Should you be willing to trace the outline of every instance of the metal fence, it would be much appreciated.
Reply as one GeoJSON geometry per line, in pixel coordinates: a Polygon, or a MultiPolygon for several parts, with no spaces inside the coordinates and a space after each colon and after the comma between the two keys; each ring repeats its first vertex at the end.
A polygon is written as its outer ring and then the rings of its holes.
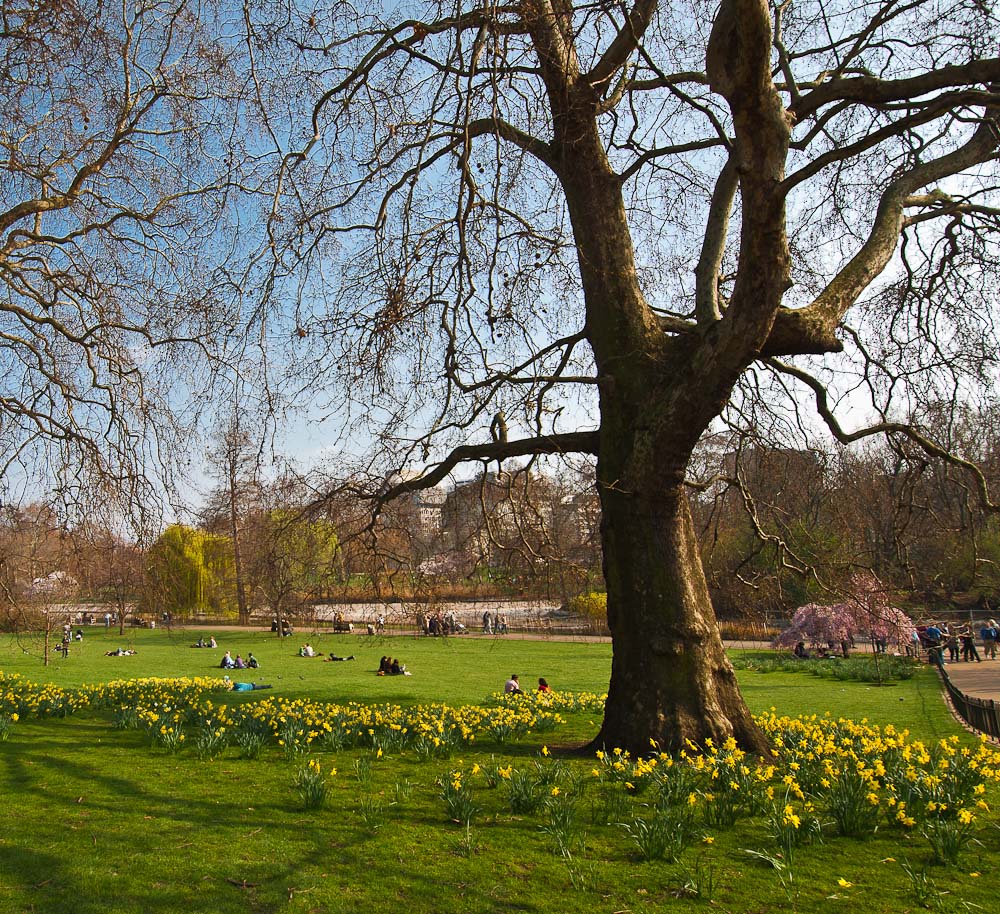
{"type": "Polygon", "coordinates": [[[973,729],[986,734],[995,739],[1000,739],[1000,702],[970,697],[961,692],[951,681],[944,666],[939,666],[940,673],[954,707],[958,713],[973,729]]]}

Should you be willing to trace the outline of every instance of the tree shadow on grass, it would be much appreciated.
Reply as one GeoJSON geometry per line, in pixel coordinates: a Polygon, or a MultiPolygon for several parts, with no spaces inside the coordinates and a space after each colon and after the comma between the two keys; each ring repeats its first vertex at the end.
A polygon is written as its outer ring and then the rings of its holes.
{"type": "Polygon", "coordinates": [[[284,907],[291,873],[322,864],[333,831],[342,848],[365,842],[365,834],[351,822],[339,823],[334,815],[322,821],[325,828],[314,828],[318,820],[300,810],[290,788],[285,806],[273,792],[273,765],[252,768],[237,761],[214,763],[163,754],[151,777],[148,760],[137,766],[135,734],[118,734],[120,742],[105,739],[98,747],[92,721],[63,728],[58,721],[45,721],[42,731],[4,745],[7,764],[0,782],[8,795],[17,794],[18,823],[4,829],[3,893],[16,901],[0,910],[102,914],[118,910],[147,914],[175,914],[182,911],[276,911],[284,907]],[[246,779],[249,793],[238,786],[246,779]]]}
{"type": "MultiPolygon", "coordinates": [[[[28,801],[18,806],[25,813],[17,829],[9,829],[4,842],[4,893],[14,905],[6,910],[29,910],[43,914],[175,914],[179,912],[276,912],[291,908],[294,896],[309,896],[305,911],[355,911],[354,901],[373,897],[373,885],[364,881],[384,863],[379,836],[363,825],[356,809],[345,806],[314,812],[298,810],[290,796],[288,806],[212,788],[234,775],[235,765],[203,762],[164,755],[161,777],[142,776],[127,764],[136,747],[104,745],[73,758],[70,741],[50,738],[13,746],[10,781],[28,801]],[[207,777],[192,778],[196,768],[207,777]]],[[[439,835],[426,852],[393,859],[391,878],[397,892],[404,892],[411,910],[464,911],[465,878],[458,870],[442,872],[439,835]],[[444,899],[454,883],[463,885],[444,899]]],[[[475,907],[481,912],[536,911],[533,905],[513,902],[503,893],[492,899],[480,898],[475,907]]],[[[273,765],[260,765],[258,783],[273,779],[273,765]]],[[[424,821],[410,817],[408,828],[423,838],[424,821]]],[[[390,817],[384,828],[397,827],[390,817]]]]}

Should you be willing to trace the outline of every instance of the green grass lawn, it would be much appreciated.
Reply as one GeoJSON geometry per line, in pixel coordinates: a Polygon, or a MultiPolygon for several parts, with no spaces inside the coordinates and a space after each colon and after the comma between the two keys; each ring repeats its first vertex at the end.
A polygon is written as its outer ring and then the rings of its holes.
{"type": "MultiPolygon", "coordinates": [[[[575,712],[556,730],[501,747],[484,739],[446,759],[421,760],[412,752],[375,757],[368,749],[313,754],[329,777],[330,796],[324,809],[306,810],[291,784],[306,758],[291,759],[271,747],[257,760],[242,759],[234,746],[212,760],[201,760],[190,747],[175,753],[152,747],[139,732],[113,729],[110,714],[87,711],[65,719],[19,720],[0,747],[0,792],[7,821],[0,833],[0,912],[169,914],[173,912],[346,912],[394,909],[435,912],[696,911],[905,911],[933,905],[995,907],[994,865],[1000,842],[996,818],[986,814],[977,822],[980,845],[965,849],[954,867],[931,866],[927,841],[918,833],[881,828],[866,841],[837,837],[827,828],[823,843],[798,848],[792,865],[779,870],[745,851],[778,854],[759,815],[727,828],[705,828],[713,843],[694,842],[676,863],[640,860],[621,823],[649,816],[651,796],[602,792],[590,777],[594,759],[556,751],[557,762],[540,757],[541,746],[572,746],[595,735],[599,715],[575,712]],[[507,803],[504,783],[492,790],[471,766],[489,767],[560,766],[562,791],[578,794],[569,856],[554,851],[553,820],[543,811],[514,814],[507,803]],[[468,829],[450,821],[440,794],[454,771],[463,771],[478,809],[468,829]]],[[[274,685],[263,697],[413,705],[482,703],[514,671],[529,687],[541,674],[559,691],[603,691],[610,668],[610,646],[576,642],[326,636],[309,638],[318,651],[357,656],[354,662],[330,663],[293,656],[305,634],[281,642],[266,633],[218,632],[218,651],[188,648],[202,632],[137,631],[129,634],[135,657],[105,657],[103,652],[129,640],[93,627],[68,656],[43,668],[36,639],[0,641],[0,671],[69,688],[111,679],[150,676],[223,676],[216,664],[224,649],[257,655],[263,666],[252,678],[274,685]],[[388,678],[373,675],[381,654],[400,657],[414,675],[388,678]]],[[[927,743],[962,732],[946,712],[934,674],[925,669],[909,681],[884,687],[821,680],[795,673],[739,673],[744,692],[753,710],[852,717],[909,729],[927,743]]]]}
{"type": "Polygon", "coordinates": [[[97,626],[84,630],[84,641],[72,643],[67,660],[54,653],[48,668],[42,666],[38,638],[0,641],[0,669],[69,688],[119,677],[155,676],[223,676],[219,663],[225,649],[245,657],[251,651],[261,663],[260,670],[244,672],[241,677],[271,683],[283,696],[335,701],[391,702],[409,704],[431,701],[455,703],[477,702],[501,688],[511,673],[518,673],[525,688],[531,688],[542,675],[556,688],[578,691],[605,691],[610,669],[610,644],[486,639],[468,637],[434,638],[406,636],[373,637],[356,635],[298,633],[282,640],[267,631],[128,629],[124,638],[97,626]],[[383,654],[399,658],[413,674],[406,677],[376,677],[374,673],[383,654]],[[298,648],[307,640],[323,655],[355,656],[356,660],[341,663],[297,656],[298,648]],[[199,639],[215,633],[219,647],[215,650],[189,647],[199,639]],[[104,652],[120,647],[133,647],[138,653],[129,657],[106,657],[104,652]]]}

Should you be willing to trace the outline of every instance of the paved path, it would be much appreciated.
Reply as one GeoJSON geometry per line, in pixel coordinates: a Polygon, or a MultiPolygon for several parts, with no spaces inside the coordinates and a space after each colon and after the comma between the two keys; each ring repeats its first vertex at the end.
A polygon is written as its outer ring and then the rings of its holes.
{"type": "Polygon", "coordinates": [[[968,663],[962,662],[946,664],[945,669],[951,681],[957,689],[969,697],[996,701],[1000,702],[1000,660],[985,660],[980,663],[968,663]]]}

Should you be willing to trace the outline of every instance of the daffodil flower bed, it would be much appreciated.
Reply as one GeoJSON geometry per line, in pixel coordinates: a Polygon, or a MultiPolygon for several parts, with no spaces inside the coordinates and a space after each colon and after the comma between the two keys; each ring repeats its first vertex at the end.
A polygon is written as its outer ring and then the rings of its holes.
{"type": "Polygon", "coordinates": [[[0,715],[10,716],[15,713],[24,718],[63,717],[89,705],[87,699],[77,692],[65,690],[53,685],[41,685],[31,682],[16,674],[7,674],[0,672],[0,715]]]}
{"type": "MultiPolygon", "coordinates": [[[[21,678],[0,676],[0,713],[16,713],[26,717],[61,716],[88,708],[113,711],[118,727],[144,729],[155,743],[162,745],[168,735],[173,748],[185,729],[212,735],[208,754],[215,755],[222,747],[222,735],[229,732],[233,741],[242,745],[247,733],[262,735],[292,756],[318,749],[340,750],[359,747],[398,752],[411,749],[423,757],[446,757],[458,747],[472,744],[479,738],[521,738],[530,732],[552,729],[564,721],[556,710],[560,701],[503,703],[493,706],[467,706],[455,708],[439,703],[408,707],[394,705],[334,704],[270,697],[264,700],[232,705],[217,702],[220,695],[229,695],[230,685],[217,679],[141,679],[111,682],[74,691],[36,685],[21,678]]],[[[575,699],[565,699],[562,704],[574,707],[575,699]]]]}
{"type": "MultiPolygon", "coordinates": [[[[616,810],[609,823],[624,827],[644,856],[678,858],[686,845],[745,819],[760,820],[786,860],[795,847],[834,834],[863,839],[878,830],[924,835],[937,861],[953,862],[977,833],[977,822],[990,811],[986,797],[1000,779],[1000,753],[986,742],[962,743],[957,736],[926,744],[893,727],[818,716],[789,718],[772,711],[756,718],[772,744],[773,757],[766,762],[746,755],[733,741],[689,747],[675,757],[652,747],[641,759],[614,747],[597,753],[594,765],[582,766],[548,758],[547,748],[526,766],[492,760],[469,771],[454,768],[436,782],[449,817],[469,824],[481,806],[476,793],[503,785],[501,804],[517,815],[535,815],[557,801],[565,822],[576,821],[571,805],[594,785],[604,807],[616,810]]],[[[175,752],[189,745],[205,759],[237,746],[250,759],[271,745],[291,758],[323,751],[364,750],[377,760],[388,754],[411,752],[419,759],[448,758],[455,750],[473,751],[478,744],[506,742],[560,726],[565,712],[598,711],[604,696],[557,693],[496,698],[490,704],[455,707],[435,703],[416,706],[335,704],[270,697],[233,704],[222,700],[229,687],[217,679],[131,680],[67,691],[0,674],[0,739],[22,718],[62,716],[87,708],[113,711],[117,726],[144,730],[152,744],[175,752]]],[[[570,847],[566,823],[558,826],[560,848],[570,847]]],[[[314,770],[310,761],[300,769],[299,790],[314,770]]]]}

